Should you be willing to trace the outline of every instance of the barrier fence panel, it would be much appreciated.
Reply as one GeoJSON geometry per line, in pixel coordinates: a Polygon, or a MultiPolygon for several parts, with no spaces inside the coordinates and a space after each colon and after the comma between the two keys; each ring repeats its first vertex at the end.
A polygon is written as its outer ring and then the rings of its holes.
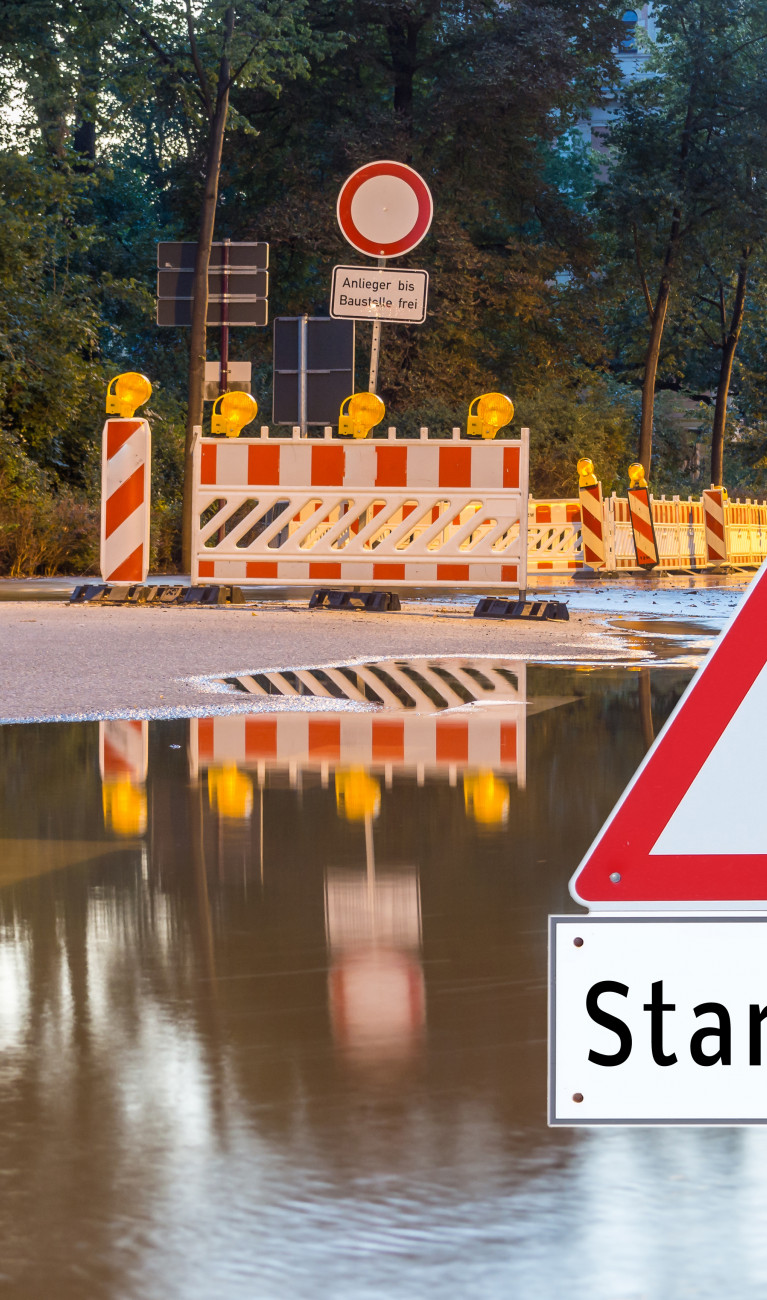
{"type": "Polygon", "coordinates": [[[528,511],[528,572],[565,572],[584,567],[582,540],[581,509],[579,500],[555,500],[543,501],[530,499],[528,511]]]}
{"type": "Polygon", "coordinates": [[[300,584],[477,588],[509,586],[522,591],[526,586],[529,431],[523,429],[519,440],[469,441],[438,439],[397,439],[392,429],[388,439],[353,440],[290,438],[199,439],[195,450],[192,582],[255,580],[262,585],[300,584]]]}

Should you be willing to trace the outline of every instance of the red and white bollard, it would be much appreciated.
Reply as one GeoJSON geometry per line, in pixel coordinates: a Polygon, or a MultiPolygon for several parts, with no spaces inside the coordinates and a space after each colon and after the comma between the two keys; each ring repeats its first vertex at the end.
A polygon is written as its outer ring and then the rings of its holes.
{"type": "Polygon", "coordinates": [[[717,565],[728,562],[728,557],[725,518],[726,492],[724,488],[712,488],[702,492],[704,515],[706,558],[707,563],[717,565]]]}
{"type": "Polygon", "coordinates": [[[120,376],[110,384],[107,396],[107,414],[116,413],[118,418],[108,418],[103,429],[100,570],[105,582],[144,582],[147,576],[149,567],[151,461],[151,436],[146,419],[134,418],[133,411],[151,395],[151,386],[144,376],[130,373],[120,376]]]}
{"type": "Polygon", "coordinates": [[[628,490],[628,501],[637,563],[639,567],[652,568],[658,564],[659,556],[652,515],[652,503],[648,486],[644,476],[643,466],[637,463],[629,466],[629,474],[631,485],[628,490]]]}
{"type": "Polygon", "coordinates": [[[585,563],[594,569],[606,567],[605,533],[603,499],[601,483],[596,479],[593,462],[587,458],[583,458],[578,461],[577,467],[579,475],[579,493],[581,516],[581,543],[585,563]]]}

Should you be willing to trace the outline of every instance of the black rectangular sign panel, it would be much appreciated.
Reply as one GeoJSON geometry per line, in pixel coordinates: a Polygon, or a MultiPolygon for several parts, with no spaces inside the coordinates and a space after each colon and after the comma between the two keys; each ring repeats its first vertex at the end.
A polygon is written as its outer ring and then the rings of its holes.
{"type": "MultiPolygon", "coordinates": [[[[227,296],[253,299],[266,298],[268,294],[268,273],[264,271],[230,271],[227,276],[227,296]]],[[[159,270],[157,277],[157,295],[158,299],[189,298],[193,297],[194,272],[185,270],[159,270]]],[[[222,271],[210,271],[208,278],[209,298],[221,298],[224,292],[224,275],[222,271]]]]}
{"type": "MultiPolygon", "coordinates": [[[[264,242],[233,242],[228,245],[228,265],[233,269],[267,270],[269,263],[269,244],[264,242]]],[[[157,263],[159,269],[194,270],[197,243],[193,241],[159,242],[157,248],[157,263]]],[[[209,269],[216,269],[223,266],[223,242],[214,242],[211,249],[209,269]]]]}
{"type": "MultiPolygon", "coordinates": [[[[355,345],[354,322],[323,317],[306,319],[306,424],[329,426],[338,423],[340,404],[354,392],[354,367],[355,345]]],[[[300,377],[299,360],[301,318],[275,318],[274,325],[273,381],[273,424],[300,425],[300,377]]]]}
{"type": "MultiPolygon", "coordinates": [[[[232,326],[265,326],[268,322],[268,301],[264,298],[251,301],[247,299],[236,299],[226,302],[227,322],[223,321],[222,316],[224,305],[220,300],[208,300],[207,325],[212,326],[226,323],[232,326]]],[[[157,304],[157,325],[162,326],[175,326],[186,327],[191,325],[192,300],[187,298],[160,299],[157,304]]]]}

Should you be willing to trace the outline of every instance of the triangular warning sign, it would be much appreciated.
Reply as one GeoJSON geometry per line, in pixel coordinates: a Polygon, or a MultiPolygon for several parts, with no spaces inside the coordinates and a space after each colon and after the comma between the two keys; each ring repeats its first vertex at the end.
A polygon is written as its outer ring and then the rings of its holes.
{"type": "Polygon", "coordinates": [[[569,884],[572,897],[592,908],[658,910],[685,906],[767,908],[767,560],[681,700],[569,884]]]}

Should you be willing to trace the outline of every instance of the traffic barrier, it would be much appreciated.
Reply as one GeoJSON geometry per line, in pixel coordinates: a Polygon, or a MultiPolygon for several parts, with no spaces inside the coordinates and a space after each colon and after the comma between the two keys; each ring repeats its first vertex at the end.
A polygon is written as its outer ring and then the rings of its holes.
{"type": "Polygon", "coordinates": [[[725,520],[725,506],[726,494],[722,488],[712,488],[703,491],[702,496],[704,511],[705,537],[707,562],[716,565],[727,562],[727,544],[725,520]]]}
{"type": "Polygon", "coordinates": [[[738,500],[734,501],[726,500],[725,505],[725,545],[729,563],[737,565],[759,565],[767,554],[767,504],[748,501],[742,503],[738,500]]]}
{"type": "Polygon", "coordinates": [[[534,500],[530,498],[528,510],[528,573],[549,572],[566,572],[583,568],[585,563],[581,539],[581,506],[579,500],[534,500]]]}
{"type": "Polygon", "coordinates": [[[102,464],[100,572],[106,582],[144,582],[149,568],[150,480],[151,438],[148,422],[139,418],[111,418],[105,422],[102,438],[102,464]]]}
{"type": "Polygon", "coordinates": [[[521,439],[466,444],[455,430],[452,441],[429,439],[426,429],[419,440],[398,438],[392,429],[388,438],[351,441],[276,438],[200,439],[195,447],[192,580],[258,581],[259,585],[295,584],[352,585],[474,589],[510,585],[523,592],[527,577],[527,517],[529,430],[522,430],[521,439]]]}

